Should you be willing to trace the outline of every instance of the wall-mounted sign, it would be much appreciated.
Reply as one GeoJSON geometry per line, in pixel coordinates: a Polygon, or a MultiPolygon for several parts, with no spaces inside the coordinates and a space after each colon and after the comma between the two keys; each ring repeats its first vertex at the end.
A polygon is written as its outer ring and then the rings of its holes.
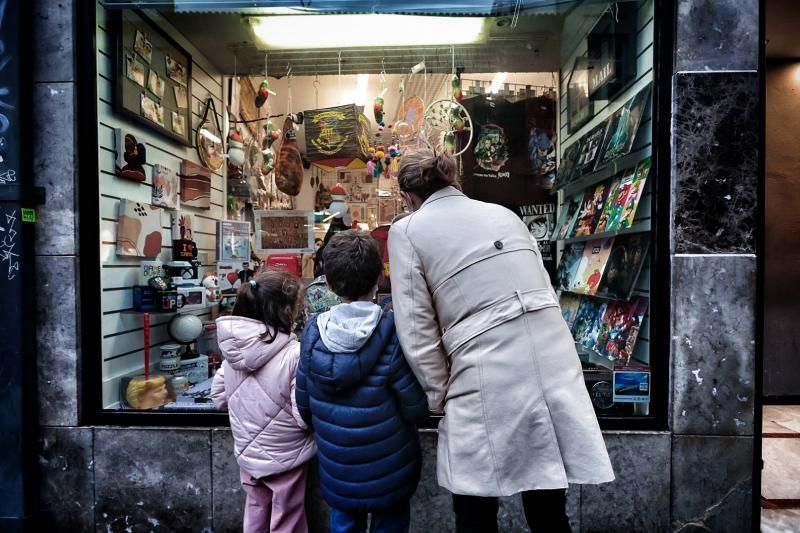
{"type": "Polygon", "coordinates": [[[568,79],[567,94],[568,126],[568,131],[570,134],[575,132],[593,117],[593,103],[589,96],[589,69],[590,63],[587,57],[577,57],[575,61],[568,79]]]}
{"type": "Polygon", "coordinates": [[[611,100],[636,77],[636,24],[638,7],[630,3],[622,2],[617,4],[618,10],[613,13],[609,11],[601,18],[587,37],[588,80],[588,95],[591,100],[611,100]]]}

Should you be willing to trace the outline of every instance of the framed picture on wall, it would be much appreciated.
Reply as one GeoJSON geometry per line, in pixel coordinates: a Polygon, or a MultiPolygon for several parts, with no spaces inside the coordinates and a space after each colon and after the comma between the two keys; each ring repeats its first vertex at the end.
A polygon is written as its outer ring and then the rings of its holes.
{"type": "Polygon", "coordinates": [[[578,57],[575,60],[567,82],[567,104],[568,132],[571,134],[578,130],[592,118],[594,106],[589,97],[589,86],[590,62],[588,58],[584,57],[578,57]]]}
{"type": "Polygon", "coordinates": [[[281,254],[297,254],[314,251],[314,211],[284,210],[260,210],[254,212],[254,217],[256,237],[255,242],[255,252],[260,255],[281,254]]]}
{"type": "Polygon", "coordinates": [[[116,36],[114,66],[114,108],[115,112],[143,125],[176,142],[186,146],[192,146],[191,110],[188,104],[191,100],[191,55],[140,11],[132,10],[111,11],[111,34],[116,36]]]}

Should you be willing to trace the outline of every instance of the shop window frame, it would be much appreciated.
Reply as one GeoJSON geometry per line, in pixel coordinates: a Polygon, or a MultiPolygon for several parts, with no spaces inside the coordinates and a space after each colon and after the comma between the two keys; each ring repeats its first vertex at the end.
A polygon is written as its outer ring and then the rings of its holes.
{"type": "MultiPolygon", "coordinates": [[[[76,5],[76,124],[78,163],[79,248],[81,252],[79,264],[79,294],[78,323],[80,343],[79,358],[79,424],[84,425],[112,425],[188,427],[229,427],[228,414],[223,412],[201,413],[162,412],[104,409],[102,405],[102,340],[97,327],[101,318],[101,288],[97,282],[101,273],[101,263],[96,251],[100,236],[98,145],[96,2],[81,2],[76,5]]],[[[650,315],[652,362],[652,397],[649,416],[599,417],[602,430],[650,431],[665,431],[669,429],[669,416],[671,352],[671,330],[670,287],[671,259],[670,228],[672,223],[671,208],[671,120],[675,25],[677,20],[676,5],[666,0],[654,0],[652,149],[653,167],[656,178],[652,181],[654,222],[651,232],[652,260],[650,315]]],[[[432,416],[423,428],[435,428],[439,418],[432,416]]]]}

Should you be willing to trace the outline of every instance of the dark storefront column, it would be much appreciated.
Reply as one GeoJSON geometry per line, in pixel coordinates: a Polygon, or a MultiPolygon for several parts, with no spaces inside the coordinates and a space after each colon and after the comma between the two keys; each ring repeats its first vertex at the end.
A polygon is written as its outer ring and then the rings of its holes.
{"type": "Polygon", "coordinates": [[[672,367],[673,394],[671,411],[672,445],[672,527],[695,522],[715,531],[747,531],[753,519],[751,515],[756,347],[756,240],[760,131],[759,106],[759,8],[757,0],[682,0],[678,2],[676,45],[676,71],[673,81],[673,148],[672,367]]]}
{"type": "MultiPolygon", "coordinates": [[[[57,524],[60,531],[94,531],[93,464],[93,429],[79,427],[80,377],[76,295],[78,288],[77,272],[78,256],[77,234],[78,216],[78,167],[75,130],[81,119],[76,112],[76,52],[74,44],[77,32],[75,10],[78,3],[71,0],[34,0],[33,5],[32,67],[33,71],[33,164],[35,184],[46,189],[47,203],[38,210],[37,233],[35,244],[36,275],[39,281],[36,297],[39,440],[37,463],[39,468],[37,488],[39,497],[37,520],[49,526],[57,524]]],[[[94,61],[90,53],[84,53],[81,61],[94,61]]]]}

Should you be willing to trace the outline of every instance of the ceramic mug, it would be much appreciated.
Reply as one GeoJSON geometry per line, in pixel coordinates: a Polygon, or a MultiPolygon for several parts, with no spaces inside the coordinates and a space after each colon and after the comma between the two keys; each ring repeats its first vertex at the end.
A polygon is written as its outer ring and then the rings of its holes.
{"type": "Polygon", "coordinates": [[[177,344],[165,344],[160,347],[160,356],[162,359],[169,358],[175,358],[179,357],[179,351],[181,346],[177,344]]]}
{"type": "Polygon", "coordinates": [[[162,291],[157,293],[157,303],[159,311],[164,312],[174,312],[181,308],[185,305],[185,297],[176,291],[162,291]]]}
{"type": "Polygon", "coordinates": [[[163,275],[163,266],[161,260],[145,260],[141,261],[140,272],[140,286],[148,285],[148,283],[151,278],[163,275]]]}

